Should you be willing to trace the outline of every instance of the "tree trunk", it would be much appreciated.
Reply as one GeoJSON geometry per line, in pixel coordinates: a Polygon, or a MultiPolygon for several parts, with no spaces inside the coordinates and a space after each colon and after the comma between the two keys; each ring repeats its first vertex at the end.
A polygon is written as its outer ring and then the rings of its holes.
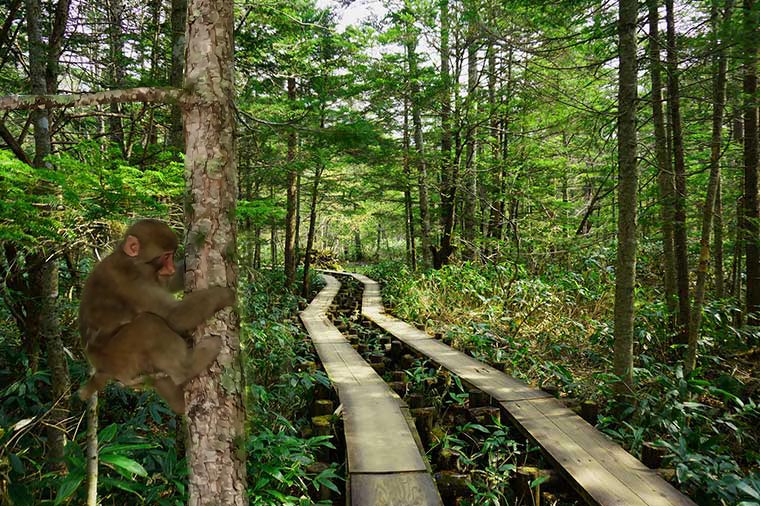
{"type": "Polygon", "coordinates": [[[422,131],[420,88],[416,49],[417,43],[417,34],[413,31],[412,27],[408,27],[406,35],[406,50],[408,59],[413,128],[413,135],[416,155],[415,160],[418,171],[419,202],[421,225],[421,243],[423,261],[426,267],[432,265],[431,232],[428,192],[427,171],[422,131]]]}
{"type": "MultiPolygon", "coordinates": [[[[287,193],[287,205],[285,229],[284,259],[285,279],[285,285],[287,289],[291,288],[295,280],[296,268],[296,239],[297,217],[296,209],[297,205],[297,192],[298,172],[295,166],[295,156],[297,139],[295,130],[291,130],[288,135],[287,148],[288,180],[287,193]]],[[[291,103],[294,103],[296,98],[296,89],[295,78],[291,77],[287,79],[287,88],[288,98],[291,103]]]]}
{"type": "Polygon", "coordinates": [[[674,208],[674,247],[676,266],[676,278],[679,307],[678,317],[677,342],[685,345],[688,341],[688,330],[690,309],[688,260],[685,201],[686,197],[686,177],[680,107],[680,99],[676,36],[675,32],[673,0],[666,0],[667,48],[668,94],[668,100],[672,131],[672,143],[674,158],[675,181],[674,208]]]}
{"type": "MultiPolygon", "coordinates": [[[[45,345],[51,377],[52,390],[51,394],[52,406],[47,422],[48,442],[50,449],[48,461],[52,469],[62,472],[66,469],[63,457],[67,437],[65,423],[69,413],[69,373],[62,341],[58,313],[58,268],[56,256],[43,252],[37,258],[30,276],[34,281],[38,310],[34,313],[38,320],[35,325],[39,330],[39,334],[45,345]]],[[[41,5],[39,0],[26,0],[29,53],[29,75],[32,94],[41,94],[57,89],[58,58],[60,54],[60,42],[68,15],[68,1],[57,4],[55,20],[48,41],[47,54],[40,27],[41,5]]],[[[52,168],[50,161],[46,159],[52,152],[52,144],[49,114],[47,110],[36,110],[31,113],[34,128],[35,150],[34,163],[36,167],[52,168]]]]}
{"type": "Polygon", "coordinates": [[[304,263],[302,287],[302,298],[308,298],[310,287],[309,271],[311,266],[311,260],[316,228],[317,209],[319,185],[321,177],[324,168],[320,160],[316,166],[312,190],[309,217],[309,227],[307,239],[307,243],[304,258],[304,263]]]}
{"type": "Polygon", "coordinates": [[[253,268],[257,270],[261,268],[261,232],[262,226],[256,225],[253,232],[254,238],[253,268]]]}
{"type": "Polygon", "coordinates": [[[364,255],[360,231],[357,227],[354,231],[354,261],[360,262],[364,260],[364,255]]]}
{"type": "Polygon", "coordinates": [[[745,228],[744,233],[746,256],[746,302],[747,324],[753,326],[760,326],[760,252],[758,219],[760,219],[760,209],[758,205],[758,121],[757,78],[758,28],[758,10],[754,4],[754,0],[744,0],[743,5],[744,14],[743,83],[744,109],[744,221],[745,228]]]}
{"type": "Polygon", "coordinates": [[[451,100],[451,80],[449,60],[450,53],[449,42],[450,28],[448,0],[442,0],[440,4],[441,42],[440,50],[441,72],[441,169],[440,221],[442,230],[439,248],[433,253],[433,266],[437,269],[448,263],[452,252],[452,239],[455,217],[456,194],[458,173],[458,165],[452,163],[451,100]]]}
{"type": "MultiPolygon", "coordinates": [[[[738,306],[740,304],[742,289],[741,275],[743,251],[743,243],[744,239],[743,234],[745,227],[743,213],[744,209],[743,198],[741,197],[737,199],[735,213],[736,217],[734,234],[735,236],[733,252],[731,280],[731,294],[738,306]]],[[[738,319],[734,325],[738,327],[741,327],[741,311],[737,311],[738,319]]]]}
{"type": "MultiPolygon", "coordinates": [[[[232,1],[189,0],[185,83],[193,91],[184,107],[184,120],[187,151],[186,164],[188,205],[186,209],[187,236],[186,245],[186,285],[190,291],[211,286],[237,287],[235,200],[238,194],[234,144],[233,27],[233,5],[232,1]]],[[[222,350],[212,368],[191,381],[186,388],[188,431],[187,447],[189,506],[247,505],[243,384],[240,355],[239,320],[234,311],[225,309],[193,333],[193,340],[196,345],[207,336],[219,336],[222,340],[222,350]]]]}
{"type": "MultiPolygon", "coordinates": [[[[183,87],[184,67],[185,35],[187,24],[187,0],[172,0],[171,7],[171,38],[172,56],[170,74],[170,86],[180,89],[183,87]]],[[[170,125],[168,135],[168,144],[172,147],[179,153],[184,152],[184,136],[182,122],[182,113],[180,109],[177,105],[171,105],[170,125]]]]}
{"type": "Polygon", "coordinates": [[[403,165],[404,177],[405,225],[407,239],[406,243],[407,263],[413,271],[417,269],[417,260],[415,244],[414,218],[411,185],[412,179],[409,154],[410,150],[408,106],[408,101],[405,97],[404,102],[404,112],[403,135],[403,165]]]}
{"type": "MultiPolygon", "coordinates": [[[[123,20],[123,7],[122,0],[108,0],[107,4],[108,16],[109,62],[109,79],[112,88],[122,88],[124,77],[124,49],[122,24],[123,20]]],[[[120,115],[121,111],[120,104],[112,103],[109,105],[110,115],[108,119],[109,129],[109,138],[112,144],[118,147],[124,157],[126,153],[122,121],[120,115]]]]}
{"type": "MultiPolygon", "coordinates": [[[[693,371],[696,366],[697,343],[701,325],[702,309],[704,301],[710,250],[710,233],[712,225],[713,210],[720,176],[720,162],[722,138],[722,127],[725,98],[727,64],[725,54],[724,44],[720,40],[719,33],[722,23],[719,19],[717,6],[713,1],[712,12],[712,28],[714,40],[714,50],[713,103],[711,149],[711,155],[710,159],[711,167],[703,213],[701,233],[699,258],[697,268],[697,278],[694,295],[694,300],[689,327],[688,344],[684,362],[686,374],[693,371]]],[[[728,17],[731,7],[731,0],[727,0],[726,7],[728,17]]]]}
{"type": "Polygon", "coordinates": [[[722,193],[721,175],[720,173],[717,182],[714,210],[713,233],[713,249],[715,289],[715,297],[722,300],[725,296],[725,282],[723,246],[723,216],[722,193]]]}
{"type": "Polygon", "coordinates": [[[637,191],[638,187],[636,113],[637,89],[636,42],[637,0],[619,0],[619,22],[618,26],[619,44],[618,139],[619,172],[618,181],[619,208],[614,317],[614,374],[621,380],[614,385],[618,397],[629,397],[633,390],[634,295],[637,242],[637,191]]]}
{"type": "Polygon", "coordinates": [[[507,164],[502,161],[502,157],[500,152],[501,142],[499,131],[500,124],[498,114],[496,91],[497,72],[496,57],[496,48],[491,40],[488,50],[488,87],[490,126],[489,141],[491,143],[492,171],[494,179],[493,190],[489,212],[489,223],[488,228],[492,251],[497,252],[501,237],[503,217],[502,213],[504,196],[502,192],[503,180],[506,176],[504,170],[507,164]]]}
{"type": "Polygon", "coordinates": [[[478,82],[477,61],[477,47],[475,37],[475,20],[472,20],[468,30],[469,34],[467,43],[468,73],[467,124],[465,159],[464,182],[462,197],[462,222],[463,228],[462,235],[464,246],[463,257],[471,262],[477,259],[478,251],[476,240],[477,225],[476,220],[476,208],[478,193],[477,189],[478,183],[476,168],[476,147],[478,99],[476,95],[478,82]]]}
{"type": "Polygon", "coordinates": [[[98,393],[93,394],[88,402],[86,412],[87,421],[86,442],[86,450],[87,468],[86,472],[87,494],[87,506],[98,506],[98,500],[97,488],[98,482],[98,466],[99,462],[98,453],[98,393]]]}
{"type": "Polygon", "coordinates": [[[649,20],[649,37],[650,71],[652,87],[651,91],[656,155],[658,168],[658,187],[660,203],[660,215],[662,226],[663,258],[665,302],[669,312],[673,317],[676,313],[677,290],[674,245],[674,210],[673,206],[674,184],[670,154],[668,150],[662,102],[662,86],[660,57],[658,0],[648,0],[649,20]]]}

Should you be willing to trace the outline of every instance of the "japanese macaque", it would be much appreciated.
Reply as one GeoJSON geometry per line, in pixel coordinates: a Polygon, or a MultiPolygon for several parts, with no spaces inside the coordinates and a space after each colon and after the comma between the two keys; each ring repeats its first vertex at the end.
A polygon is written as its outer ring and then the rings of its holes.
{"type": "Polygon", "coordinates": [[[79,326],[86,354],[95,371],[78,393],[84,401],[104,387],[110,378],[129,386],[144,384],[152,385],[176,413],[185,413],[184,385],[191,379],[208,369],[220,351],[221,341],[218,337],[208,338],[190,349],[183,337],[221,309],[234,304],[235,293],[227,287],[215,287],[194,291],[177,300],[170,292],[183,289],[184,267],[179,272],[174,263],[174,256],[178,243],[175,233],[162,221],[145,219],[132,225],[115,251],[96,266],[84,285],[79,312],[79,326]]]}

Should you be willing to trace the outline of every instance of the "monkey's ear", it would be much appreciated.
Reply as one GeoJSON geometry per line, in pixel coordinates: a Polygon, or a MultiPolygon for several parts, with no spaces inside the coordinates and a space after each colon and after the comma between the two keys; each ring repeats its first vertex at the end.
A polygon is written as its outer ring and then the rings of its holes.
{"type": "Polygon", "coordinates": [[[123,244],[123,250],[128,256],[133,257],[138,256],[140,249],[140,243],[137,237],[132,235],[128,235],[125,240],[123,244]]]}

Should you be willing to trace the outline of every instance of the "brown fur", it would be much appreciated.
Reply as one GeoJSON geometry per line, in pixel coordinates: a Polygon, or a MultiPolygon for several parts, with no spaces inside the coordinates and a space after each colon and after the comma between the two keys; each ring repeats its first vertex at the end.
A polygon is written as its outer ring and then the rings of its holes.
{"type": "Polygon", "coordinates": [[[97,265],[86,282],[82,294],[79,313],[80,331],[87,356],[95,371],[87,384],[80,389],[80,397],[84,400],[105,386],[109,378],[130,385],[146,376],[175,412],[184,413],[184,384],[208,368],[219,353],[221,342],[218,338],[207,339],[190,350],[181,335],[190,332],[219,310],[234,303],[234,292],[225,286],[194,291],[178,301],[170,294],[170,287],[182,287],[183,270],[175,272],[172,256],[177,247],[177,237],[165,223],[155,220],[141,220],[132,226],[114,252],[97,265]]]}

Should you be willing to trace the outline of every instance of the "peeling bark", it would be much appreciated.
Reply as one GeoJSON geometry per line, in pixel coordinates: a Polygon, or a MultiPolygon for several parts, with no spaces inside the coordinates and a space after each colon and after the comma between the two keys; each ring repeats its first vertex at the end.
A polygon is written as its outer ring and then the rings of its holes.
{"type": "MultiPolygon", "coordinates": [[[[186,216],[188,227],[186,242],[186,287],[191,290],[214,286],[237,287],[235,198],[239,195],[234,153],[233,20],[233,5],[232,1],[191,0],[189,4],[185,83],[191,91],[184,109],[185,138],[187,149],[185,166],[188,201],[186,216]]],[[[196,344],[208,336],[219,336],[224,344],[216,362],[209,371],[191,381],[186,390],[188,427],[187,457],[189,473],[189,506],[220,505],[240,506],[248,504],[246,492],[245,443],[243,394],[244,388],[240,360],[239,321],[234,311],[227,308],[193,334],[196,344]]]]}

